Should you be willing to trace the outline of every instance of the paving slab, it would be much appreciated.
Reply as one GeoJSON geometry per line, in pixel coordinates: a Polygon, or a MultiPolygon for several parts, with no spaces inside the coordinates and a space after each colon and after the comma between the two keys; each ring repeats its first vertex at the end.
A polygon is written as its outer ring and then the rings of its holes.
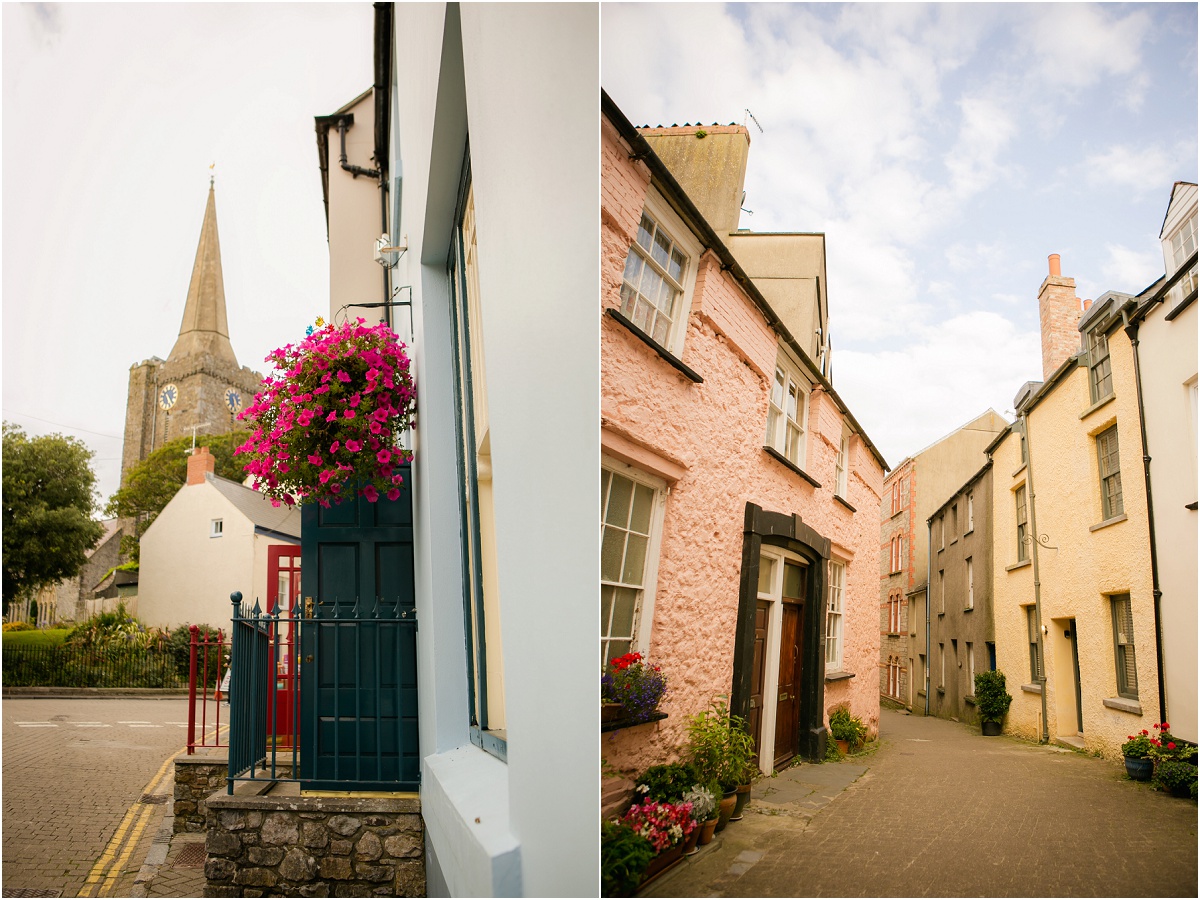
{"type": "Polygon", "coordinates": [[[975,727],[883,709],[877,752],[839,762],[800,766],[760,783],[742,821],[730,824],[707,848],[655,882],[645,896],[742,897],[1122,896],[1197,897],[1197,806],[1128,780],[1120,763],[1006,737],[983,737],[975,727]]]}

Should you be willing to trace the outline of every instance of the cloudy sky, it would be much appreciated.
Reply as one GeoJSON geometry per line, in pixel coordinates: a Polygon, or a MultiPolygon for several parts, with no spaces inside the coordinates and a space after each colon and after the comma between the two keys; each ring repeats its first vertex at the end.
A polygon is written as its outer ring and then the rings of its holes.
{"type": "Polygon", "coordinates": [[[301,335],[306,324],[328,309],[328,260],[313,116],[331,113],[372,85],[372,11],[371,4],[3,4],[3,418],[33,433],[71,433],[93,447],[101,494],[106,498],[118,485],[129,366],[151,356],[167,357],[179,329],[209,185],[209,165],[215,161],[217,210],[231,341],[239,363],[264,372],[267,352],[301,335]]]}
{"type": "Polygon", "coordinates": [[[1042,377],[1036,296],[1051,253],[1058,253],[1081,298],[1096,298],[1108,289],[1136,293],[1164,273],[1158,236],[1174,181],[1197,179],[1197,7],[1193,4],[902,5],[898,4],[605,4],[602,8],[602,85],[633,124],[744,123],[752,112],[750,152],[742,227],[763,231],[818,231],[826,233],[834,384],[892,466],[991,406],[1006,416],[1021,384],[1042,377]]]}

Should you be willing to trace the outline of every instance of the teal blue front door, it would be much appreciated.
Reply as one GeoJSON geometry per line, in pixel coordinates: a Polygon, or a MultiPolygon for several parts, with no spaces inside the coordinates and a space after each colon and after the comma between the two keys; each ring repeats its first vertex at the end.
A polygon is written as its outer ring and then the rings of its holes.
{"type": "Polygon", "coordinates": [[[416,661],[416,619],[414,594],[410,468],[405,466],[405,486],[398,500],[370,503],[360,497],[326,509],[313,505],[302,508],[303,621],[301,632],[301,740],[300,757],[302,788],[318,790],[416,791],[419,785],[416,661]]]}

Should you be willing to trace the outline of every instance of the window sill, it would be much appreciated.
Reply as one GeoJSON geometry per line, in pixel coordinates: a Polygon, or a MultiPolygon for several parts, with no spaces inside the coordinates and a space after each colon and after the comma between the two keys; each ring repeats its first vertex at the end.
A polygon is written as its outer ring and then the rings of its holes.
{"type": "Polygon", "coordinates": [[[1005,567],[1005,572],[1011,572],[1031,565],[1031,559],[1026,559],[1005,567]]]}
{"type": "Polygon", "coordinates": [[[1041,686],[1038,684],[1021,684],[1021,690],[1025,692],[1039,695],[1042,693],[1041,686]]]}
{"type": "Polygon", "coordinates": [[[1012,476],[1014,478],[1020,475],[1027,467],[1027,463],[1021,463],[1017,469],[1013,471],[1012,476]]]}
{"type": "Polygon", "coordinates": [[[968,613],[973,612],[974,608],[973,606],[967,606],[969,607],[964,607],[963,611],[964,613],[968,613]]]}
{"type": "Polygon", "coordinates": [[[774,448],[768,445],[764,445],[763,448],[768,454],[797,474],[814,488],[821,489],[821,484],[814,479],[796,464],[789,460],[781,453],[774,448]]]}
{"type": "Polygon", "coordinates": [[[499,731],[485,731],[476,726],[470,726],[470,739],[473,744],[502,762],[507,763],[507,742],[505,736],[499,731]]]}
{"type": "Polygon", "coordinates": [[[1137,700],[1125,698],[1104,698],[1102,701],[1104,706],[1113,709],[1133,714],[1139,716],[1143,715],[1141,705],[1137,700]]]}
{"type": "Polygon", "coordinates": [[[936,689],[939,696],[944,696],[946,692],[945,686],[940,686],[936,689]]]}
{"type": "Polygon", "coordinates": [[[839,495],[835,494],[834,499],[839,503],[848,509],[851,513],[856,513],[857,509],[846,500],[839,495]]]}
{"type": "Polygon", "coordinates": [[[601,732],[610,732],[625,728],[636,727],[649,724],[666,719],[669,716],[663,712],[655,712],[643,721],[633,722],[627,719],[622,719],[601,724],[601,732]]]}
{"type": "Polygon", "coordinates": [[[888,518],[894,518],[898,516],[902,513],[906,511],[904,507],[902,507],[894,511],[888,518]]]}
{"type": "Polygon", "coordinates": [[[827,673],[825,677],[825,683],[848,680],[855,677],[855,673],[840,671],[839,672],[827,673]]]}
{"type": "Polygon", "coordinates": [[[925,697],[926,695],[926,691],[921,689],[918,689],[917,694],[917,696],[921,697],[925,697]]]}
{"type": "Polygon", "coordinates": [[[973,706],[977,705],[974,695],[965,695],[963,698],[964,702],[968,704],[973,706]]]}
{"type": "Polygon", "coordinates": [[[672,353],[656,341],[647,333],[636,325],[616,308],[608,308],[607,313],[652,349],[669,364],[694,383],[703,383],[703,378],[672,353]]]}
{"type": "Polygon", "coordinates": [[[1193,502],[1185,505],[1185,509],[1192,511],[1197,511],[1198,507],[1198,501],[1193,501],[1193,502]]]}
{"type": "Polygon", "coordinates": [[[1080,420],[1085,419],[1093,413],[1115,400],[1115,392],[1102,399],[1094,403],[1083,411],[1079,416],[1080,420]]]}
{"type": "Polygon", "coordinates": [[[1089,528],[1090,532],[1094,532],[1107,527],[1127,520],[1127,515],[1123,513],[1119,515],[1103,521],[1094,525],[1089,528]]]}

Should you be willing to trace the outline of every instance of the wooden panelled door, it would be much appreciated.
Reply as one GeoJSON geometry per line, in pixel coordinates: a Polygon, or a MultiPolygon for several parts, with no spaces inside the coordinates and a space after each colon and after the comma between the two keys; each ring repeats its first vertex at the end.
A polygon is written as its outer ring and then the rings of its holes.
{"type": "Polygon", "coordinates": [[[799,751],[800,692],[803,664],[802,642],[804,633],[806,569],[787,560],[784,567],[777,702],[774,764],[776,769],[792,759],[799,751]]]}
{"type": "Polygon", "coordinates": [[[755,634],[749,718],[747,723],[750,735],[754,738],[757,758],[757,748],[762,746],[763,699],[766,674],[766,647],[769,611],[769,602],[758,599],[755,620],[755,634]]]}

